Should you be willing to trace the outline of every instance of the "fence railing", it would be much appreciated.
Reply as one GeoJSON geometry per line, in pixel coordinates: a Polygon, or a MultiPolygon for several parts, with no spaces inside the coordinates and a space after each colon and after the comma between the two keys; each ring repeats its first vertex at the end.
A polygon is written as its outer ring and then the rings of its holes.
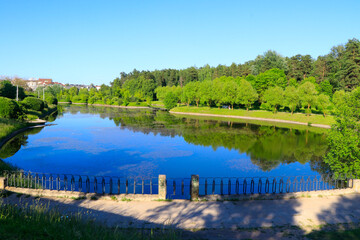
{"type": "Polygon", "coordinates": [[[199,179],[199,195],[213,195],[218,194],[220,195],[263,194],[290,193],[308,191],[316,191],[325,190],[340,189],[352,187],[352,181],[348,181],[351,179],[344,176],[334,177],[330,175],[322,176],[315,175],[311,176],[267,177],[243,177],[239,178],[235,177],[215,178],[212,177],[199,179]]]}
{"type": "Polygon", "coordinates": [[[66,174],[53,174],[37,173],[21,171],[15,172],[6,172],[5,175],[7,179],[7,185],[11,187],[15,187],[50,190],[79,192],[103,194],[158,194],[158,179],[156,178],[117,177],[107,176],[93,176],[66,174]]]}
{"type": "Polygon", "coordinates": [[[159,194],[160,198],[173,199],[193,199],[200,196],[217,195],[240,195],[263,194],[276,194],[339,189],[352,188],[354,177],[342,175],[338,176],[329,175],[325,175],[274,177],[200,177],[192,174],[191,178],[167,178],[163,174],[153,178],[129,177],[93,176],[66,174],[53,174],[37,173],[21,171],[14,172],[5,172],[5,176],[7,180],[7,186],[12,187],[77,192],[114,195],[119,194],[159,194]]]}

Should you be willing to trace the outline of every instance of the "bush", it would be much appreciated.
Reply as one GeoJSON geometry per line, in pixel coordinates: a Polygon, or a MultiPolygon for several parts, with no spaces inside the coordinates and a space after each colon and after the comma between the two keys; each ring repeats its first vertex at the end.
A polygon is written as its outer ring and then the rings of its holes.
{"type": "Polygon", "coordinates": [[[45,106],[44,101],[43,101],[40,99],[33,97],[26,97],[23,101],[23,102],[27,108],[37,111],[41,111],[43,110],[45,106]]]}
{"type": "Polygon", "coordinates": [[[21,108],[17,103],[17,102],[8,98],[2,97],[0,97],[0,118],[14,119],[18,119],[22,117],[23,116],[23,112],[21,108]]]}
{"type": "Polygon", "coordinates": [[[46,96],[46,101],[48,104],[57,105],[58,103],[58,102],[57,98],[56,98],[52,96],[48,96],[47,98],[46,96]]]}
{"type": "Polygon", "coordinates": [[[177,106],[177,102],[178,100],[175,94],[171,92],[168,92],[165,97],[164,100],[164,102],[165,108],[169,110],[177,106]]]}

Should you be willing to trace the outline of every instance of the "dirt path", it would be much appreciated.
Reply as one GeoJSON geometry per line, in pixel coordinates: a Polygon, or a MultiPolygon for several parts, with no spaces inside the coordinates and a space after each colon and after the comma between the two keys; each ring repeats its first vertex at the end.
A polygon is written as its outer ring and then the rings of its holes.
{"type": "MultiPolygon", "coordinates": [[[[243,116],[225,115],[214,114],[196,113],[180,112],[176,112],[170,111],[170,113],[184,115],[203,116],[215,117],[232,118],[250,120],[263,121],[274,122],[292,124],[303,125],[307,126],[309,124],[307,123],[300,122],[294,121],[285,120],[275,119],[264,118],[252,117],[243,116]]],[[[311,124],[312,127],[316,127],[330,129],[331,127],[330,125],[318,124],[311,124]]]]}
{"type": "MultiPolygon", "coordinates": [[[[40,202],[49,204],[51,208],[55,207],[66,214],[80,212],[110,226],[144,228],[161,228],[165,226],[171,228],[182,229],[195,231],[192,236],[209,239],[226,239],[251,238],[257,239],[262,238],[275,239],[296,236],[301,236],[304,232],[315,229],[325,224],[360,223],[360,194],[348,194],[350,195],[307,198],[280,200],[262,200],[227,202],[194,202],[179,200],[169,202],[147,201],[132,201],[128,202],[107,200],[75,200],[63,198],[40,198],[40,202]]],[[[4,199],[4,203],[19,204],[33,203],[34,198],[13,194],[4,199]]]]}

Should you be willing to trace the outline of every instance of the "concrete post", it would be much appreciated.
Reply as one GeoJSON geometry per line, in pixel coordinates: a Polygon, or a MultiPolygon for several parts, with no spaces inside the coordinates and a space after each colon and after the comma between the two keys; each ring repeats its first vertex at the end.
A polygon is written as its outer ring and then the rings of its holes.
{"type": "Polygon", "coordinates": [[[8,180],[4,177],[0,177],[0,190],[4,190],[6,186],[7,182],[5,181],[8,180]]]}
{"type": "Polygon", "coordinates": [[[166,200],[167,191],[166,176],[167,175],[159,175],[158,191],[159,199],[166,200]]]}
{"type": "Polygon", "coordinates": [[[360,192],[360,179],[353,179],[352,182],[353,186],[353,190],[356,192],[360,192]]]}
{"type": "Polygon", "coordinates": [[[199,197],[199,175],[192,175],[191,178],[191,200],[197,200],[199,197]]]}

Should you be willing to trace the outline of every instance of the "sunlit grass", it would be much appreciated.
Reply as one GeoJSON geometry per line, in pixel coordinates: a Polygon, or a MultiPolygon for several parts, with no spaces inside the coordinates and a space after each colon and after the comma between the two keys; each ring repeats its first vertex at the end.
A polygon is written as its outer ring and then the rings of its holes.
{"type": "Polygon", "coordinates": [[[95,223],[91,218],[91,211],[75,214],[63,214],[53,208],[50,209],[48,205],[41,204],[36,200],[32,203],[20,207],[16,205],[4,204],[0,200],[0,239],[87,239],[132,239],[137,240],[144,239],[179,239],[177,233],[172,230],[156,230],[142,231],[134,229],[127,229],[111,228],[95,223]]]}
{"type": "Polygon", "coordinates": [[[171,110],[173,112],[201,113],[208,114],[224,115],[237,116],[241,116],[261,118],[273,119],[293,121],[305,123],[331,125],[335,123],[334,116],[329,116],[325,117],[319,114],[311,114],[311,116],[307,116],[302,113],[294,113],[292,116],[291,113],[283,112],[273,113],[269,111],[261,110],[252,110],[248,111],[241,109],[233,109],[235,110],[213,108],[203,107],[187,107],[176,107],[171,110]]]}
{"type": "Polygon", "coordinates": [[[0,118],[0,141],[7,136],[13,132],[17,130],[27,126],[27,123],[14,120],[8,119],[0,118]]]}

